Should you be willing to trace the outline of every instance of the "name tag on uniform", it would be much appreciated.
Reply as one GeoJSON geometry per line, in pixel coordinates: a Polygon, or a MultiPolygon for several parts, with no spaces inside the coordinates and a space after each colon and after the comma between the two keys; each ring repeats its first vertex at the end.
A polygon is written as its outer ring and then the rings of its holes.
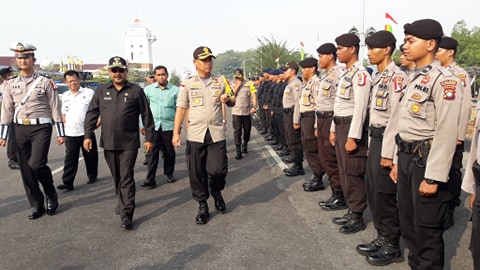
{"type": "Polygon", "coordinates": [[[104,100],[112,100],[112,97],[110,96],[106,96],[108,97],[104,97],[104,100]]]}

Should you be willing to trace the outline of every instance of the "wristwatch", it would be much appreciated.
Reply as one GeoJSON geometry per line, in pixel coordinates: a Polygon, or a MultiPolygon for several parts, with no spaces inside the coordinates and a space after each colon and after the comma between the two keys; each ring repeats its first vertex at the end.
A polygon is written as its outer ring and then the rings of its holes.
{"type": "Polygon", "coordinates": [[[227,123],[227,120],[223,119],[222,122],[223,124],[227,123]]]}
{"type": "Polygon", "coordinates": [[[425,182],[430,185],[438,184],[438,181],[432,180],[434,179],[425,178],[425,182]]]}

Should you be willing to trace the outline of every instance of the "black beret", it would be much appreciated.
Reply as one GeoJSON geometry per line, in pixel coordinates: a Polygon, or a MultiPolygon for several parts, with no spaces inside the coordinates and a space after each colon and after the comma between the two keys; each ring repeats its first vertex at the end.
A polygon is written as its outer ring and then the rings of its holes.
{"type": "Polygon", "coordinates": [[[385,48],[392,45],[395,45],[396,41],[395,37],[394,36],[391,32],[383,30],[379,30],[381,31],[376,32],[372,35],[366,39],[366,42],[367,46],[375,48],[385,48]]]}
{"type": "Polygon", "coordinates": [[[404,44],[402,44],[399,46],[399,50],[403,53],[404,49],[404,47],[403,49],[404,44]]]}
{"type": "Polygon", "coordinates": [[[285,64],[284,68],[287,68],[285,69],[291,68],[295,70],[296,71],[298,71],[299,67],[299,65],[295,62],[289,62],[285,64]]]}
{"type": "Polygon", "coordinates": [[[314,58],[310,57],[299,62],[299,64],[302,68],[306,68],[313,67],[318,65],[318,60],[314,58]]]}
{"type": "Polygon", "coordinates": [[[458,44],[457,40],[454,39],[449,37],[443,37],[440,42],[439,47],[442,48],[447,49],[451,49],[455,50],[457,48],[458,44]]]}
{"type": "Polygon", "coordinates": [[[11,66],[8,67],[0,69],[0,76],[4,76],[8,74],[13,72],[13,70],[11,66]]]}
{"type": "Polygon", "coordinates": [[[332,43],[326,43],[317,48],[318,55],[319,54],[335,54],[337,50],[335,45],[332,43]]]}
{"type": "Polygon", "coordinates": [[[338,45],[346,47],[357,46],[359,46],[360,42],[360,41],[359,37],[352,33],[349,33],[338,36],[335,40],[335,41],[337,44],[338,45]]]}
{"type": "Polygon", "coordinates": [[[438,21],[431,19],[423,19],[421,20],[417,20],[412,23],[408,23],[404,25],[404,33],[407,35],[412,35],[419,38],[426,40],[433,39],[440,39],[443,35],[443,30],[441,25],[438,21]]]}

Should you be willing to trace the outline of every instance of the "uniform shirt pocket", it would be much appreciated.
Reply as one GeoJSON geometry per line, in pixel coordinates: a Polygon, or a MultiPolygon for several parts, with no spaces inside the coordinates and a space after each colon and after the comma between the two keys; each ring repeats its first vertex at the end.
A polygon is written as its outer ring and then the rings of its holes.
{"type": "Polygon", "coordinates": [[[380,87],[374,95],[375,101],[374,109],[380,111],[385,111],[388,109],[387,105],[388,103],[389,91],[385,89],[380,89],[380,87]]]}
{"type": "Polygon", "coordinates": [[[416,118],[426,119],[427,117],[428,102],[429,94],[424,92],[413,92],[408,99],[408,107],[409,115],[416,118]]]}
{"type": "Polygon", "coordinates": [[[330,93],[331,91],[330,90],[332,85],[330,84],[332,83],[325,82],[323,84],[322,82],[321,89],[321,95],[327,97],[331,97],[331,93],[330,93]]]}
{"type": "Polygon", "coordinates": [[[339,88],[338,95],[340,98],[348,100],[351,96],[352,86],[351,82],[344,82],[346,81],[342,82],[339,88]]]}

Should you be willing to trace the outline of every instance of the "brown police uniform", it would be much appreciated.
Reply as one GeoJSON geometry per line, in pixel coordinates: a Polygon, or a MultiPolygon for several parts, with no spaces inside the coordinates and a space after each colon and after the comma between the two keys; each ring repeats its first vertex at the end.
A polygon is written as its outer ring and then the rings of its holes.
{"type": "Polygon", "coordinates": [[[199,202],[206,201],[209,197],[209,188],[214,192],[219,192],[223,190],[226,183],[225,179],[228,171],[228,162],[226,153],[226,135],[223,123],[221,95],[226,93],[226,86],[223,78],[212,75],[208,78],[204,80],[197,75],[188,78],[181,84],[177,101],[177,107],[188,109],[188,122],[187,143],[186,150],[188,171],[193,198],[199,202]],[[207,180],[210,176],[211,180],[207,180]]]}
{"type": "Polygon", "coordinates": [[[245,155],[247,152],[247,145],[250,139],[251,129],[251,122],[250,111],[252,107],[252,95],[256,95],[257,90],[254,86],[252,81],[248,80],[243,80],[242,85],[237,92],[235,96],[235,105],[232,109],[232,123],[234,131],[234,142],[237,148],[237,153],[242,150],[245,155]],[[243,146],[242,143],[242,129],[243,131],[243,146]],[[242,146],[242,149],[239,147],[242,146]]]}
{"type": "Polygon", "coordinates": [[[285,130],[285,134],[289,150],[293,152],[293,156],[294,162],[297,166],[302,166],[303,158],[303,150],[301,138],[301,133],[300,129],[295,130],[293,127],[293,124],[300,124],[299,100],[301,96],[302,87],[302,83],[297,77],[290,82],[289,82],[283,93],[283,101],[282,99],[283,109],[284,113],[283,118],[285,130]]]}

